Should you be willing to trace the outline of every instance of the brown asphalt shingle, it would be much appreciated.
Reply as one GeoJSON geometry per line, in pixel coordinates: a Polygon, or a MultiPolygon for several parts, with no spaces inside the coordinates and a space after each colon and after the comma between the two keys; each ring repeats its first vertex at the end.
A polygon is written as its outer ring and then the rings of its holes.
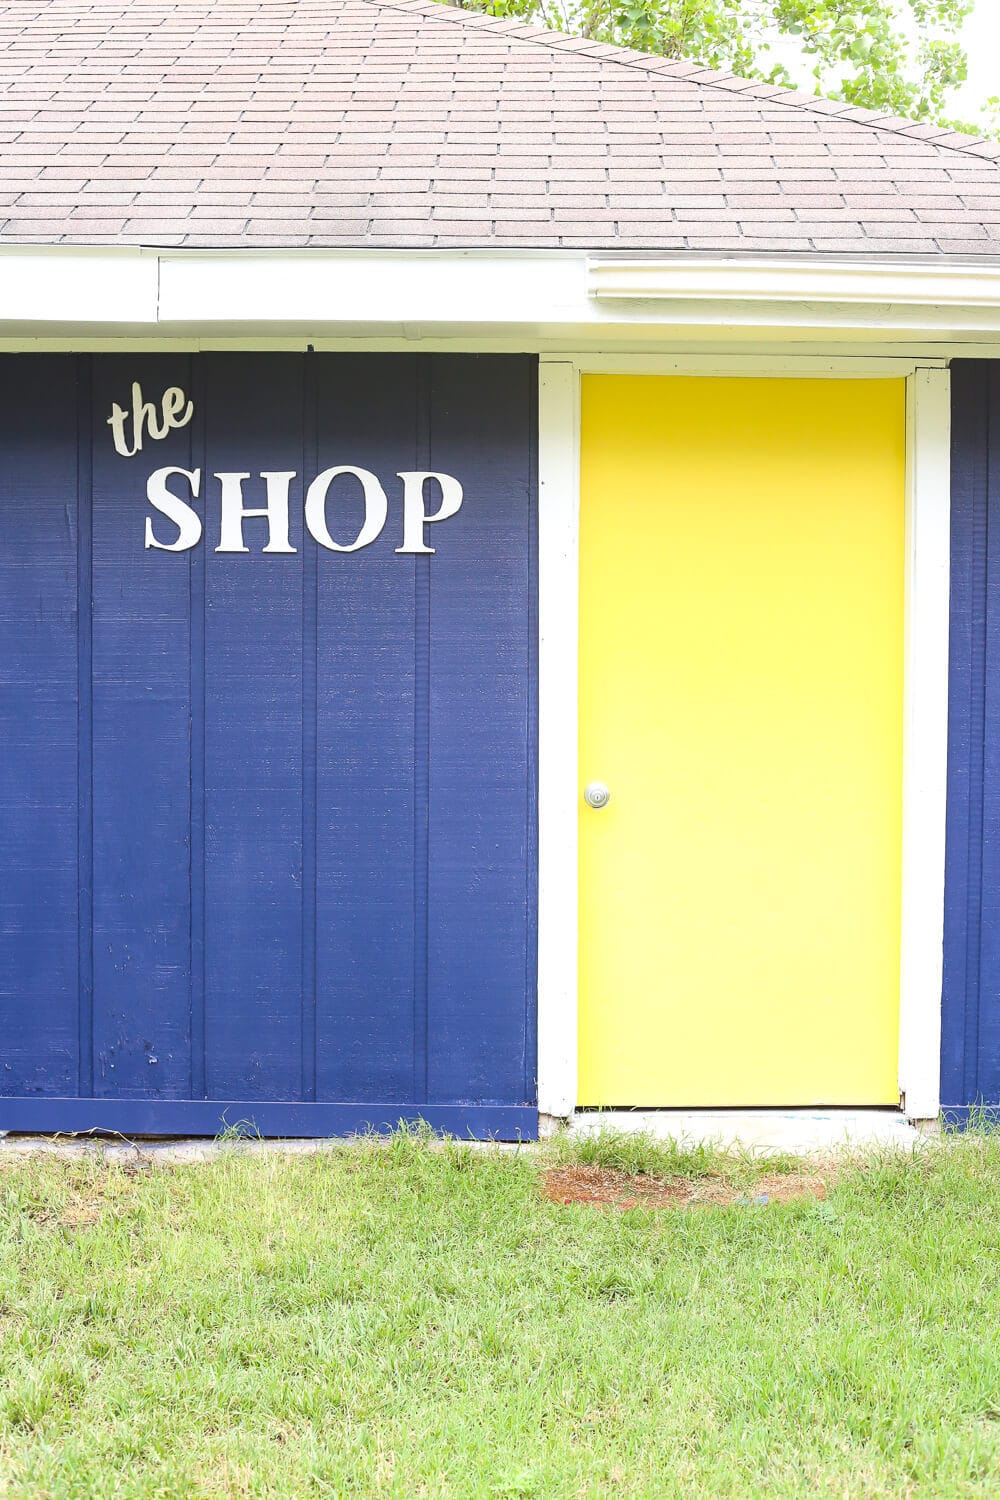
{"type": "Polygon", "coordinates": [[[1000,146],[693,67],[415,0],[7,0],[0,11],[0,242],[222,247],[577,247],[639,251],[763,251],[1000,256],[1000,146]]]}

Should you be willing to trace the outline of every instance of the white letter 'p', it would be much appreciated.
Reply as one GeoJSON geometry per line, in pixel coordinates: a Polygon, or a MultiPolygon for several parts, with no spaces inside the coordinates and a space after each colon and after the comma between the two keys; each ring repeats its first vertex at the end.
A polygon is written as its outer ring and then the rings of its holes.
{"type": "Polygon", "coordinates": [[[424,543],[424,525],[447,519],[455,515],[462,505],[463,491],[460,482],[450,475],[429,471],[404,471],[397,474],[404,484],[403,507],[403,544],[394,550],[398,553],[432,554],[435,549],[424,543]],[[428,514],[424,504],[424,488],[428,480],[434,480],[440,488],[441,501],[436,513],[428,514]]]}

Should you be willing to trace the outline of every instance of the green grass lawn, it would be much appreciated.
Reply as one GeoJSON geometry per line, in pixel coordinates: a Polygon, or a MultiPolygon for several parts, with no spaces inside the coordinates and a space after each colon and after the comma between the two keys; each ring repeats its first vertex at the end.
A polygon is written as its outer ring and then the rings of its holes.
{"type": "Polygon", "coordinates": [[[0,1164],[0,1495],[21,1497],[328,1496],[570,1497],[579,1496],[998,1496],[1000,1483],[1000,1137],[970,1136],[906,1157],[883,1157],[840,1168],[826,1200],[756,1203],[751,1163],[615,1140],[515,1154],[428,1145],[411,1137],[291,1158],[235,1147],[208,1164],[145,1167],[34,1157],[0,1164]],[[744,1198],[727,1207],[623,1211],[545,1201],[539,1187],[544,1167],[576,1156],[621,1169],[694,1176],[728,1173],[744,1198]]]}

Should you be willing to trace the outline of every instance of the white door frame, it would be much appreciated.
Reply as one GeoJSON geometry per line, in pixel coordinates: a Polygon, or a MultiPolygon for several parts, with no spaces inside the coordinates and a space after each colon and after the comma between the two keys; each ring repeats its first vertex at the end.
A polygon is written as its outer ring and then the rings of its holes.
{"type": "Polygon", "coordinates": [[[902,899],[899,1092],[910,1119],[932,1119],[939,1110],[947,738],[950,545],[950,374],[943,362],[887,357],[789,356],[541,356],[539,380],[539,887],[538,974],[538,1091],[540,1113],[565,1118],[577,1103],[578,788],[578,652],[581,375],[588,373],[907,378],[907,432],[902,899]]]}

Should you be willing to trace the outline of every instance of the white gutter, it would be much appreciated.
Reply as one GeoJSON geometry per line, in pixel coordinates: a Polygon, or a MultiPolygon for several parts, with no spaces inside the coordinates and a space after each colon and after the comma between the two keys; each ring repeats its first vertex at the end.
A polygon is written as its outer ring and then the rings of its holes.
{"type": "Polygon", "coordinates": [[[891,265],[881,262],[839,262],[824,259],[771,261],[730,259],[722,260],[623,260],[592,258],[588,263],[588,295],[601,302],[668,301],[730,301],[800,303],[844,307],[883,304],[902,309],[959,308],[1000,309],[1000,264],[978,265],[963,263],[891,265]]]}

